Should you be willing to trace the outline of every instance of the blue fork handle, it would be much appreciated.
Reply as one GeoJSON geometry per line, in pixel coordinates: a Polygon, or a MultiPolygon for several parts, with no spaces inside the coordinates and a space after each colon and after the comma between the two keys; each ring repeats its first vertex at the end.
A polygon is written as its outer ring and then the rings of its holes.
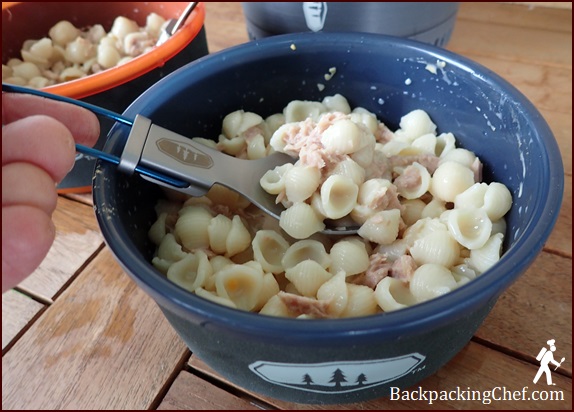
{"type": "MultiPolygon", "coordinates": [[[[175,188],[188,188],[189,183],[171,177],[157,172],[157,171],[147,168],[143,166],[137,165],[134,171],[143,176],[146,176],[175,188]]],[[[82,145],[76,144],[76,150],[82,154],[100,159],[112,164],[119,165],[121,158],[117,156],[82,145]]]]}
{"type": "Polygon", "coordinates": [[[127,118],[119,114],[104,108],[78,100],[58,95],[45,92],[39,90],[10,84],[2,83],[2,91],[6,92],[15,93],[35,95],[53,100],[64,102],[82,107],[98,115],[111,119],[129,126],[133,126],[133,120],[127,118]]]}
{"type": "MultiPolygon", "coordinates": [[[[87,109],[95,114],[132,127],[134,121],[110,110],[78,100],[26,87],[2,83],[2,91],[11,93],[28,94],[50,99],[75,105],[87,109]]],[[[190,185],[189,183],[171,177],[158,172],[152,169],[137,165],[134,170],[140,174],[151,178],[175,188],[184,188],[190,185]]],[[[76,150],[83,154],[97,158],[116,165],[119,165],[121,158],[117,156],[92,148],[80,144],[76,144],[76,150]]]]}

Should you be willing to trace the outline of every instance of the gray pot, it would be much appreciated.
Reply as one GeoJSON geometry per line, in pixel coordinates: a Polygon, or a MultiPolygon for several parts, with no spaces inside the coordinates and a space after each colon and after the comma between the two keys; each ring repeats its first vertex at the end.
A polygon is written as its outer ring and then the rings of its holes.
{"type": "Polygon", "coordinates": [[[376,33],[408,38],[439,46],[445,46],[450,38],[455,22],[459,4],[455,2],[337,2],[241,2],[247,25],[248,35],[253,40],[273,35],[311,31],[352,31],[376,33]]]}

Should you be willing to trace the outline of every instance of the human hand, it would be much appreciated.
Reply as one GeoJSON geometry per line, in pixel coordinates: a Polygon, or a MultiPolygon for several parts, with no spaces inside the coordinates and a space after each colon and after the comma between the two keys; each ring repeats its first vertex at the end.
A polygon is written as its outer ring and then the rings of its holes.
{"type": "Polygon", "coordinates": [[[92,146],[99,137],[99,121],[95,115],[87,110],[73,105],[29,95],[2,93],[2,292],[14,287],[39,266],[52,245],[55,235],[55,227],[51,218],[57,202],[57,185],[73,167],[75,158],[75,143],[92,146]]]}

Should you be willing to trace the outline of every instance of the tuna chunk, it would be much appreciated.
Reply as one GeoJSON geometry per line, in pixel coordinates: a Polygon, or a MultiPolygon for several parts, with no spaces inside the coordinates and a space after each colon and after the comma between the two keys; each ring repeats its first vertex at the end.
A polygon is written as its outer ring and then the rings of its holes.
{"type": "Polygon", "coordinates": [[[404,282],[410,282],[415,271],[417,266],[413,258],[409,255],[403,255],[393,262],[392,266],[390,270],[390,276],[391,276],[404,282]]]}
{"type": "Polygon", "coordinates": [[[439,157],[432,154],[420,154],[418,155],[413,155],[403,156],[397,155],[389,157],[392,167],[404,167],[410,165],[415,162],[419,163],[428,170],[431,176],[438,167],[439,161],[439,157]]]}
{"type": "Polygon", "coordinates": [[[295,316],[303,315],[308,315],[314,318],[329,318],[328,309],[328,301],[301,296],[281,291],[277,294],[281,300],[295,316]]]}
{"type": "Polygon", "coordinates": [[[405,168],[404,172],[393,181],[394,184],[399,191],[411,191],[415,189],[420,186],[422,178],[419,169],[410,165],[405,168]]]}

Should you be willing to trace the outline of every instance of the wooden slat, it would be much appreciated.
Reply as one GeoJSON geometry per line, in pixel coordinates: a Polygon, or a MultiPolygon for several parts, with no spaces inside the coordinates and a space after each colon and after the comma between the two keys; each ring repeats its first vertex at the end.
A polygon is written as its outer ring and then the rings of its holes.
{"type": "Polygon", "coordinates": [[[186,371],[180,373],[163,400],[157,410],[260,410],[261,408],[222,389],[186,371]]]}
{"type": "Polygon", "coordinates": [[[572,10],[572,2],[508,2],[511,4],[516,4],[525,5],[533,9],[533,8],[538,7],[542,7],[562,9],[572,10]]]}
{"type": "Polygon", "coordinates": [[[33,317],[37,315],[39,311],[43,309],[44,305],[14,290],[10,290],[2,295],[2,350],[13,340],[15,336],[23,330],[33,317]]]}
{"type": "Polygon", "coordinates": [[[72,200],[75,200],[81,203],[87,204],[88,205],[93,206],[93,198],[92,193],[71,193],[63,195],[63,196],[72,200]]]}
{"type": "Polygon", "coordinates": [[[565,187],[562,206],[558,220],[545,246],[548,251],[553,251],[567,257],[572,258],[572,175],[568,176],[565,176],[565,187]]]}
{"type": "MultiPolygon", "coordinates": [[[[533,264],[500,298],[492,311],[476,334],[477,337],[529,359],[533,362],[540,349],[550,339],[555,339],[557,350],[554,357],[558,359],[564,356],[570,360],[572,351],[572,260],[543,252],[538,257],[533,264]]],[[[573,363],[569,360],[562,365],[561,370],[571,376],[573,363]]]]}
{"type": "Polygon", "coordinates": [[[566,174],[572,176],[572,114],[566,114],[555,112],[550,112],[545,110],[541,110],[541,114],[542,114],[552,130],[561,151],[564,168],[566,174]]]}
{"type": "Polygon", "coordinates": [[[242,10],[239,4],[220,2],[206,2],[206,13],[205,26],[209,52],[213,53],[232,46],[247,42],[248,38],[244,15],[242,10]],[[216,35],[210,35],[210,29],[216,32],[216,35]]]}
{"type": "Polygon", "coordinates": [[[147,409],[162,390],[164,385],[177,368],[187,350],[154,302],[124,274],[108,250],[104,249],[14,346],[2,358],[2,405],[4,409],[147,409]]]}
{"type": "MultiPolygon", "coordinates": [[[[481,398],[476,393],[474,400],[439,400],[431,404],[427,401],[397,400],[382,398],[355,404],[339,405],[306,405],[292,403],[249,392],[253,396],[279,409],[307,410],[355,410],[368,409],[372,410],[415,409],[563,409],[570,410],[572,405],[571,386],[571,379],[555,373],[552,376],[556,386],[549,387],[541,380],[536,386],[532,381],[538,370],[537,366],[515,359],[471,341],[460,353],[434,375],[427,378],[417,385],[407,389],[411,391],[419,391],[419,385],[422,391],[458,391],[479,391],[481,398]],[[525,393],[532,398],[533,391],[562,390],[563,401],[518,400],[493,400],[489,405],[482,402],[482,393],[494,391],[496,398],[501,398],[504,388],[508,391],[521,391],[526,387],[525,393]]],[[[232,384],[215,372],[196,356],[192,356],[189,361],[190,366],[228,384],[232,384]]]]}
{"type": "Polygon", "coordinates": [[[525,388],[526,395],[532,399],[520,399],[494,400],[489,405],[479,401],[451,401],[434,403],[431,408],[426,407],[424,403],[416,402],[422,407],[430,409],[497,409],[524,409],[533,410],[556,409],[571,409],[572,404],[571,387],[571,379],[567,378],[556,373],[551,375],[556,385],[549,387],[543,380],[534,385],[533,380],[539,367],[509,357],[480,345],[470,343],[453,360],[433,376],[426,379],[421,385],[424,389],[433,390],[452,390],[460,387],[462,391],[468,388],[473,391],[492,391],[496,388],[495,396],[501,397],[504,389],[508,391],[521,391],[525,388]],[[536,400],[532,398],[539,395],[538,391],[547,391],[554,390],[562,391],[563,400],[549,401],[536,400]]]}
{"type": "MultiPolygon", "coordinates": [[[[522,4],[516,5],[490,3],[486,8],[483,3],[475,2],[461,2],[457,19],[463,25],[465,20],[477,21],[492,24],[507,26],[513,26],[546,30],[553,31],[572,32],[572,21],[571,14],[560,10],[538,7],[534,10],[527,5],[522,4]]],[[[571,2],[564,4],[569,4],[571,10],[571,2]]],[[[556,3],[544,3],[547,4],[558,4],[556,3]]]]}
{"type": "Polygon", "coordinates": [[[38,269],[19,285],[24,288],[51,301],[66,282],[78,271],[88,258],[96,252],[103,244],[103,238],[96,221],[92,207],[64,198],[59,196],[58,204],[53,216],[56,227],[56,238],[53,245],[48,254],[38,269]]]}
{"type": "Polygon", "coordinates": [[[467,20],[457,22],[447,48],[455,52],[464,55],[480,55],[486,57],[503,59],[515,62],[521,62],[546,66],[571,67],[572,61],[572,37],[571,32],[555,32],[527,27],[514,27],[467,20]],[[519,42],[514,39],[521,38],[519,42]]]}

